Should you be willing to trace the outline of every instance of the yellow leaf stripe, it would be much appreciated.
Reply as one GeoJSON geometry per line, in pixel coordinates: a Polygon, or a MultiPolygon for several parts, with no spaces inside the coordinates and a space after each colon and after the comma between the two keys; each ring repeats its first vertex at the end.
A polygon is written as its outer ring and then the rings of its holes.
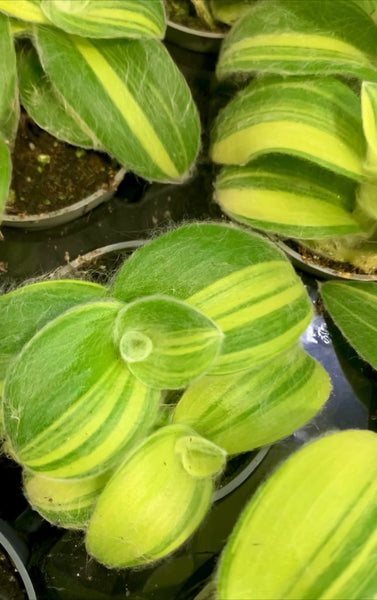
{"type": "Polygon", "coordinates": [[[73,44],[83,57],[96,75],[110,99],[117,108],[145,151],[160,169],[172,178],[179,178],[179,173],[150,122],[135,99],[126,87],[123,81],[99,51],[94,46],[90,41],[83,38],[71,36],[73,44]]]}

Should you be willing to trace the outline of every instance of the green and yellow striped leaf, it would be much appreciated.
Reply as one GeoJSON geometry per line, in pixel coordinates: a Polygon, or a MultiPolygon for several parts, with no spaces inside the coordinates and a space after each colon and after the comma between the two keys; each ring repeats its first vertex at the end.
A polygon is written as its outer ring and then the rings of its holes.
{"type": "Polygon", "coordinates": [[[144,296],[162,294],[183,300],[214,321],[224,334],[221,350],[207,374],[221,374],[242,370],[269,359],[294,343],[305,329],[310,321],[312,310],[310,302],[302,283],[289,262],[273,244],[256,234],[233,227],[207,223],[187,225],[163,235],[136,251],[124,265],[117,276],[112,293],[118,299],[128,302],[144,296]]]}
{"type": "Polygon", "coordinates": [[[321,284],[321,294],[330,315],[343,334],[360,355],[376,369],[377,365],[377,346],[376,342],[377,328],[377,285],[373,282],[352,282],[330,281],[321,284]]]}
{"type": "Polygon", "coordinates": [[[220,112],[213,128],[211,155],[214,161],[220,163],[242,165],[262,154],[277,152],[304,158],[333,171],[359,181],[364,179],[363,162],[366,149],[362,127],[360,101],[356,94],[344,83],[333,78],[283,78],[271,76],[255,80],[231,100],[227,106],[220,112]]]}
{"type": "Polygon", "coordinates": [[[245,13],[249,11],[251,7],[257,0],[210,0],[210,6],[213,14],[217,20],[227,24],[231,25],[237,20],[242,17],[245,13]]]}
{"type": "Polygon", "coordinates": [[[138,0],[41,0],[41,9],[50,21],[59,28],[69,33],[90,38],[115,38],[119,37],[148,38],[163,38],[165,31],[165,19],[163,6],[161,0],[142,1],[138,0]]]}
{"type": "Polygon", "coordinates": [[[105,296],[108,291],[103,286],[89,282],[70,280],[50,280],[24,286],[0,297],[0,381],[4,378],[7,367],[21,351],[23,346],[47,323],[69,309],[77,305],[97,300],[105,296]]]}
{"type": "Polygon", "coordinates": [[[376,598],[377,564],[375,558],[377,550],[377,435],[369,431],[349,430],[330,435],[306,446],[286,461],[258,491],[244,511],[231,536],[222,557],[217,578],[217,600],[286,600],[291,599],[310,600],[363,600],[376,598]]]}
{"type": "Polygon", "coordinates": [[[24,348],[7,376],[3,398],[4,423],[8,439],[9,450],[17,461],[42,475],[57,478],[75,478],[97,474],[113,466],[151,427],[156,416],[160,393],[145,386],[135,379],[117,353],[112,336],[114,322],[123,305],[118,302],[104,300],[81,305],[56,318],[39,331],[24,348]]]}
{"type": "Polygon", "coordinates": [[[106,472],[94,477],[71,480],[54,479],[44,477],[30,471],[24,471],[24,493],[32,507],[51,523],[59,527],[78,529],[85,529],[89,522],[95,503],[110,477],[110,473],[106,472]]]}
{"type": "Polygon", "coordinates": [[[286,155],[267,154],[243,166],[228,166],[222,169],[216,181],[215,192],[217,201],[224,212],[237,221],[267,231],[297,238],[317,238],[361,232],[361,226],[351,214],[355,201],[355,183],[351,180],[335,174],[307,161],[286,155]]]}
{"type": "Polygon", "coordinates": [[[213,321],[191,306],[175,299],[161,296],[157,296],[137,300],[125,306],[117,317],[114,329],[114,339],[119,348],[121,356],[134,376],[146,385],[159,389],[171,389],[183,387],[208,369],[218,353],[222,342],[222,333],[213,321]]]}
{"type": "Polygon", "coordinates": [[[19,116],[19,105],[17,83],[17,75],[16,56],[12,34],[10,26],[9,19],[0,14],[0,79],[1,83],[0,88],[0,136],[11,148],[17,131],[19,116]]]}
{"type": "Polygon", "coordinates": [[[371,176],[377,181],[377,107],[377,84],[369,82],[363,82],[362,86],[361,95],[362,124],[367,146],[367,152],[364,167],[371,176]]]}
{"type": "Polygon", "coordinates": [[[41,8],[40,0],[0,0],[0,11],[12,17],[25,21],[41,24],[49,24],[50,22],[46,17],[41,8]]]}
{"type": "MultiPolygon", "coordinates": [[[[0,136],[0,224],[1,222],[2,216],[6,200],[7,200],[11,179],[11,157],[9,149],[7,145],[0,136]]],[[[1,364],[1,358],[0,361],[1,364]]]]}
{"type": "Polygon", "coordinates": [[[31,37],[33,32],[33,24],[28,22],[19,20],[17,19],[9,18],[11,30],[12,35],[17,38],[26,37],[31,37]]]}
{"type": "Polygon", "coordinates": [[[329,377],[324,368],[306,353],[300,346],[296,345],[273,359],[256,368],[225,376],[204,376],[189,386],[178,403],[173,416],[173,422],[186,424],[194,429],[201,435],[226,450],[227,454],[233,454],[250,451],[261,446],[269,444],[290,434],[310,420],[318,411],[327,399],[331,388],[329,377]]]}
{"type": "Polygon", "coordinates": [[[377,22],[377,0],[352,0],[352,1],[365,11],[373,20],[375,22],[377,22]]]}
{"type": "Polygon", "coordinates": [[[234,27],[227,36],[223,44],[217,67],[217,74],[221,78],[237,73],[250,73],[259,72],[295,75],[306,74],[319,75],[339,74],[377,82],[377,56],[375,40],[377,33],[377,27],[371,18],[358,6],[349,0],[260,0],[234,27]]]}
{"type": "Polygon", "coordinates": [[[19,88],[22,103],[26,111],[37,124],[56,138],[70,144],[86,148],[101,149],[101,145],[95,137],[94,133],[81,121],[79,117],[64,101],[53,86],[43,70],[34,47],[30,47],[19,52],[18,59],[19,88]]]}
{"type": "MultiPolygon", "coordinates": [[[[187,457],[187,438],[191,438],[195,445],[197,463],[199,459],[200,438],[190,428],[180,425],[166,426],[147,438],[129,454],[110,480],[98,500],[87,531],[86,544],[88,552],[101,562],[111,567],[127,567],[145,564],[161,558],[169,554],[181,545],[194,531],[205,516],[210,505],[213,489],[213,483],[210,475],[202,477],[194,476],[185,469],[182,453],[187,457]]],[[[204,462],[206,458],[208,445],[207,440],[203,440],[204,462]]],[[[209,461],[213,464],[212,454],[209,461]]],[[[219,448],[219,454],[223,454],[219,448]]]]}
{"type": "Polygon", "coordinates": [[[131,169],[139,175],[152,180],[177,180],[186,176],[195,159],[199,146],[200,127],[198,114],[187,84],[162,43],[157,40],[138,41],[124,40],[90,40],[60,32],[51,28],[39,27],[37,31],[37,47],[43,68],[65,101],[93,133],[107,151],[115,157],[119,163],[131,169]]]}

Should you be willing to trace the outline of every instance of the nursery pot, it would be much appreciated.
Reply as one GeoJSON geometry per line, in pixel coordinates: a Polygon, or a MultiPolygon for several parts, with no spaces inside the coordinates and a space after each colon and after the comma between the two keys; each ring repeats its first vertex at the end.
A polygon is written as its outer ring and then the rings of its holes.
{"type": "Polygon", "coordinates": [[[0,598],[6,600],[37,600],[37,596],[32,582],[26,567],[29,551],[26,545],[11,526],[0,518],[0,598]]]}
{"type": "MultiPolygon", "coordinates": [[[[369,275],[352,272],[346,264],[343,267],[342,264],[331,266],[332,263],[326,266],[321,264],[321,257],[317,251],[313,259],[313,253],[308,249],[307,254],[304,245],[302,245],[303,253],[300,253],[289,245],[286,240],[276,236],[269,236],[272,241],[284,252],[291,261],[294,266],[310,274],[321,279],[342,279],[356,281],[377,281],[377,274],[373,274],[369,275]]],[[[322,262],[326,262],[326,258],[323,258],[322,262]]]]}
{"type": "Polygon", "coordinates": [[[88,196],[66,207],[54,211],[37,214],[23,214],[11,215],[6,212],[2,220],[2,225],[6,226],[30,229],[46,229],[67,223],[87,213],[100,204],[111,200],[124,177],[126,172],[125,168],[120,168],[115,175],[113,180],[107,189],[99,189],[88,196]]]}
{"type": "Polygon", "coordinates": [[[213,32],[196,29],[168,20],[167,25],[166,39],[167,41],[192,51],[207,53],[218,53],[225,34],[219,31],[213,32]]]}

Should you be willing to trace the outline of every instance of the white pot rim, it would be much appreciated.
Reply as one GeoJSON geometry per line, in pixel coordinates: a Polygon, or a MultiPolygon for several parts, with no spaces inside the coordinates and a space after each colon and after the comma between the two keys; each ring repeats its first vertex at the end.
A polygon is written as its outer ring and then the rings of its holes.
{"type": "Polygon", "coordinates": [[[121,168],[116,172],[115,176],[108,189],[99,189],[89,196],[74,203],[68,206],[54,211],[38,214],[21,216],[19,215],[10,215],[4,214],[1,224],[3,226],[31,229],[44,229],[67,223],[87,213],[100,204],[108,201],[113,197],[116,190],[126,174],[126,168],[121,168]]]}

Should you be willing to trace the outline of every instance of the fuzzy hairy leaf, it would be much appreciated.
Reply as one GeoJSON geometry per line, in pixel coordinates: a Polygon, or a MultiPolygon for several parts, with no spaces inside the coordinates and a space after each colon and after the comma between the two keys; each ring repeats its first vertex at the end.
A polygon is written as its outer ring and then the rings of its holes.
{"type": "Polygon", "coordinates": [[[188,86],[162,43],[157,40],[138,41],[124,40],[90,40],[62,33],[51,28],[39,27],[37,31],[37,47],[43,68],[66,102],[94,134],[108,152],[122,164],[147,179],[162,180],[175,180],[185,177],[196,156],[199,145],[199,118],[188,86]]]}
{"type": "Polygon", "coordinates": [[[94,505],[107,482],[110,476],[109,471],[93,477],[71,480],[53,479],[44,477],[27,470],[24,474],[24,493],[34,510],[38,511],[45,519],[56,526],[74,529],[82,529],[87,528],[94,505]]]}
{"type": "Polygon", "coordinates": [[[16,57],[9,19],[0,14],[0,79],[1,83],[0,88],[0,135],[6,142],[10,146],[12,146],[17,130],[19,117],[19,106],[17,84],[17,76],[16,57]]]}
{"type": "Polygon", "coordinates": [[[369,171],[376,181],[377,179],[377,83],[363,82],[362,86],[361,97],[362,121],[363,129],[367,145],[367,153],[364,168],[369,171]]]}
{"type": "Polygon", "coordinates": [[[373,282],[354,282],[330,281],[321,284],[321,294],[330,315],[343,334],[360,355],[376,369],[377,365],[377,346],[376,342],[377,326],[377,285],[373,282]]]}
{"type": "Polygon", "coordinates": [[[10,363],[21,351],[23,346],[47,323],[74,306],[99,299],[106,295],[106,288],[100,285],[88,282],[71,280],[51,280],[28,285],[0,296],[0,381],[4,378],[5,372],[10,363]]]}
{"type": "Polygon", "coordinates": [[[331,387],[328,373],[299,346],[295,346],[271,360],[256,368],[225,376],[204,376],[187,388],[177,405],[173,418],[173,422],[189,425],[201,435],[223,448],[230,454],[246,452],[271,443],[292,433],[312,418],[328,398],[331,387]]]}
{"type": "MultiPolygon", "coordinates": [[[[2,216],[10,185],[11,179],[11,158],[9,149],[5,142],[0,138],[0,224],[1,222],[2,216]]],[[[1,372],[1,365],[0,367],[1,372]]],[[[1,364],[1,358],[0,363],[1,364]]]]}
{"type": "Polygon", "coordinates": [[[167,297],[157,296],[137,300],[125,306],[116,319],[114,331],[114,338],[119,347],[121,355],[132,374],[146,385],[160,389],[171,389],[183,387],[207,370],[217,355],[222,341],[221,331],[209,318],[186,303],[167,297]]]}
{"type": "MultiPolygon", "coordinates": [[[[167,555],[184,542],[198,526],[205,516],[209,507],[213,491],[213,483],[211,477],[194,477],[185,469],[182,457],[181,440],[188,437],[200,441],[199,436],[190,428],[180,425],[166,426],[150,436],[129,453],[122,465],[118,468],[101,495],[94,510],[87,532],[86,545],[88,552],[101,562],[109,566],[124,567],[134,566],[148,563],[167,555]]],[[[208,441],[204,440],[204,453],[208,446],[208,441]]]]}
{"type": "Polygon", "coordinates": [[[320,599],[333,600],[362,600],[374,598],[376,589],[377,565],[375,558],[377,547],[377,435],[368,431],[350,430],[329,435],[306,446],[286,461],[257,492],[242,514],[228,542],[220,563],[217,579],[217,599],[222,600],[320,599]]]}
{"type": "Polygon", "coordinates": [[[161,0],[151,0],[147,2],[138,0],[41,0],[41,9],[50,21],[59,28],[69,33],[90,38],[110,38],[123,37],[146,38],[150,37],[163,39],[165,31],[165,22],[163,6],[161,0]]]}
{"type": "Polygon", "coordinates": [[[258,235],[232,227],[215,224],[190,224],[161,236],[138,250],[126,262],[118,274],[113,291],[114,297],[126,302],[145,296],[162,294],[183,300],[214,321],[224,334],[221,350],[208,373],[221,374],[242,370],[270,358],[293,344],[309,323],[312,309],[304,287],[287,259],[273,244],[258,235]]]}
{"type": "Polygon", "coordinates": [[[50,23],[41,9],[40,0],[0,0],[0,11],[12,17],[25,21],[41,24],[46,24],[50,23]]]}
{"type": "Polygon", "coordinates": [[[248,73],[259,72],[297,75],[302,74],[324,75],[333,74],[358,77],[365,80],[377,81],[377,55],[375,42],[377,29],[373,21],[359,6],[348,0],[260,0],[235,26],[228,35],[223,44],[217,67],[217,73],[220,78],[236,73],[248,73]]]}
{"type": "Polygon", "coordinates": [[[261,157],[243,166],[228,166],[222,169],[216,181],[215,190],[216,198],[223,211],[235,220],[260,229],[297,238],[318,238],[359,232],[362,228],[351,214],[355,201],[355,184],[351,180],[335,174],[307,161],[291,156],[269,154],[261,157]]]}
{"type": "Polygon", "coordinates": [[[82,122],[77,114],[70,107],[65,104],[64,100],[52,85],[42,68],[36,52],[32,46],[18,54],[18,69],[20,94],[22,103],[27,112],[36,123],[42,128],[58,139],[71,144],[86,148],[100,149],[101,145],[95,137],[94,133],[82,122]]]}
{"type": "Polygon", "coordinates": [[[356,180],[362,180],[364,175],[362,165],[365,153],[365,142],[362,128],[360,102],[358,97],[347,85],[333,78],[321,78],[315,79],[300,77],[286,79],[273,76],[255,80],[231,100],[219,114],[213,129],[211,155],[214,161],[220,163],[242,165],[259,155],[274,152],[279,152],[307,159],[323,167],[356,180]]]}
{"type": "Polygon", "coordinates": [[[81,305],[56,318],[39,331],[25,347],[15,362],[6,379],[3,402],[5,427],[11,452],[17,461],[42,475],[57,478],[72,478],[93,475],[111,468],[147,431],[155,419],[160,393],[145,386],[135,379],[118,356],[112,335],[115,318],[124,305],[118,302],[104,300],[81,305]]]}

